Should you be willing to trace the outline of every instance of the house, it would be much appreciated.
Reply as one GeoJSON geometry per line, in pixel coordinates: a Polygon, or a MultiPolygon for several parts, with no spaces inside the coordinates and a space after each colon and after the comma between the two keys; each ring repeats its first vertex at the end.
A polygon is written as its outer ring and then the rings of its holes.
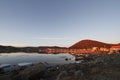
{"type": "Polygon", "coordinates": [[[116,46],[111,46],[110,50],[110,54],[113,53],[120,53],[120,45],[116,46]]]}

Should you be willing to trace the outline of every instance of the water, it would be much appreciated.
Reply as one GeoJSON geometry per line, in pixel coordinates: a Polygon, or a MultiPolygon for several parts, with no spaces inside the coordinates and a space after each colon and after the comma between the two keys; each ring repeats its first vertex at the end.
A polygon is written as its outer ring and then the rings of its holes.
{"type": "Polygon", "coordinates": [[[40,63],[38,62],[46,63],[47,62],[49,64],[63,64],[74,63],[75,61],[75,57],[73,55],[66,53],[67,54],[60,53],[62,54],[46,54],[42,53],[44,54],[32,53],[1,53],[0,56],[0,64],[13,64],[14,65],[15,64],[27,62],[28,63],[40,63]],[[67,61],[66,59],[67,57],[67,61]]]}

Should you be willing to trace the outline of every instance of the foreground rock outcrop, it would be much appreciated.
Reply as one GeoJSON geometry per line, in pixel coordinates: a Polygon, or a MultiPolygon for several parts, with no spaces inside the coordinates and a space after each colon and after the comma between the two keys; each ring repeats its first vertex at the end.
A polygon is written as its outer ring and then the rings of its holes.
{"type": "Polygon", "coordinates": [[[47,67],[43,65],[45,64],[38,64],[22,69],[21,69],[17,71],[11,72],[4,74],[0,74],[0,80],[120,80],[120,54],[110,54],[112,55],[106,54],[100,54],[98,55],[92,55],[91,59],[87,60],[86,60],[82,63],[78,64],[74,63],[62,65],[58,65],[54,67],[47,67]]]}

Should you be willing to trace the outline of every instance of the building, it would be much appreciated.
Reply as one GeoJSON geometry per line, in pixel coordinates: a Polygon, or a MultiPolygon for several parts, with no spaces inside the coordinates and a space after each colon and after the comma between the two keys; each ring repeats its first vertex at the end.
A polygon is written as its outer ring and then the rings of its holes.
{"type": "Polygon", "coordinates": [[[111,46],[110,50],[110,54],[113,53],[120,53],[120,45],[116,46],[111,46]]]}

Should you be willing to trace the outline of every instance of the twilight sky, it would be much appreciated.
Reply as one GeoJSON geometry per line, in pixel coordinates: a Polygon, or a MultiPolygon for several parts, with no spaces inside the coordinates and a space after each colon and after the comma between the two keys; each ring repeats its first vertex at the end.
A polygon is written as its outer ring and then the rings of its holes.
{"type": "Polygon", "coordinates": [[[111,43],[120,43],[120,0],[0,0],[0,45],[4,45],[23,46],[63,46],[67,47],[83,39],[90,39],[111,43]]]}

